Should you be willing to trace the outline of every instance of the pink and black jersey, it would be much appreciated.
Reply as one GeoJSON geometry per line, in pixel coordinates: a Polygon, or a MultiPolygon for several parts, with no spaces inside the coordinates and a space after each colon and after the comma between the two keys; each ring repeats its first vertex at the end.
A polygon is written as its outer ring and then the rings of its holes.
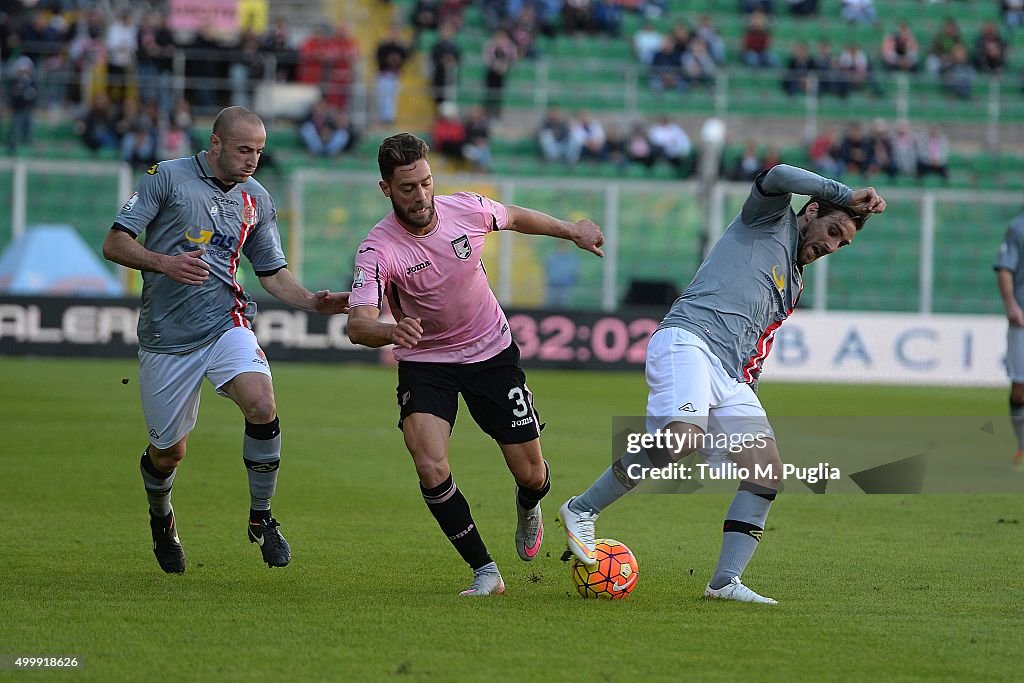
{"type": "Polygon", "coordinates": [[[508,322],[488,283],[481,257],[486,233],[507,227],[508,214],[505,206],[481,195],[465,192],[434,197],[437,224],[426,236],[413,235],[399,224],[393,212],[372,229],[357,251],[350,301],[350,307],[372,306],[382,310],[386,300],[396,320],[406,316],[420,319],[424,334],[414,349],[395,348],[396,359],[426,362],[469,363],[490,359],[512,343],[508,322]]]}

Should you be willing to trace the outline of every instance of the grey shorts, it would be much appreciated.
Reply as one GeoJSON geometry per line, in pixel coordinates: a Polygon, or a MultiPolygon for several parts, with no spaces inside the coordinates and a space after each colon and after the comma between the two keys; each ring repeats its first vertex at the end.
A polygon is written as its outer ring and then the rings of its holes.
{"type": "Polygon", "coordinates": [[[1024,383],[1024,327],[1009,326],[1007,334],[1007,348],[1005,361],[1007,374],[1011,382],[1016,383],[1024,383]]]}
{"type": "Polygon", "coordinates": [[[196,350],[181,354],[156,353],[140,350],[139,382],[143,410],[151,444],[162,449],[170,447],[194,429],[197,419],[203,377],[207,378],[221,396],[226,396],[221,388],[239,374],[250,372],[257,372],[271,377],[270,365],[253,332],[242,326],[227,331],[214,341],[196,350]]]}

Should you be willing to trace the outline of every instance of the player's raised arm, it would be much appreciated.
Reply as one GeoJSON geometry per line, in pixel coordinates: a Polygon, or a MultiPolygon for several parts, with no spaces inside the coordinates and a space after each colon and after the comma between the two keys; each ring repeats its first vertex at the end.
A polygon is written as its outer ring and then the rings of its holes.
{"type": "Polygon", "coordinates": [[[546,235],[568,240],[573,242],[580,248],[602,257],[604,253],[601,248],[604,243],[603,233],[598,225],[586,219],[574,223],[558,219],[542,212],[512,205],[508,205],[508,224],[506,229],[526,234],[546,235]]]}
{"type": "Polygon", "coordinates": [[[306,289],[287,268],[282,268],[270,275],[260,276],[260,282],[269,293],[281,301],[297,308],[326,315],[348,313],[349,292],[340,292],[332,293],[326,290],[322,290],[314,293],[306,289]]]}
{"type": "Polygon", "coordinates": [[[141,244],[129,233],[113,227],[106,235],[103,245],[103,254],[105,258],[120,265],[142,271],[162,273],[179,284],[192,285],[201,285],[209,278],[210,266],[202,258],[202,250],[188,251],[174,255],[161,254],[150,250],[141,244]]]}
{"type": "Polygon", "coordinates": [[[780,195],[789,193],[820,197],[834,203],[844,206],[849,206],[853,196],[852,190],[847,186],[837,181],[826,178],[808,170],[785,164],[779,164],[763,174],[755,181],[762,192],[767,195],[780,195]]]}

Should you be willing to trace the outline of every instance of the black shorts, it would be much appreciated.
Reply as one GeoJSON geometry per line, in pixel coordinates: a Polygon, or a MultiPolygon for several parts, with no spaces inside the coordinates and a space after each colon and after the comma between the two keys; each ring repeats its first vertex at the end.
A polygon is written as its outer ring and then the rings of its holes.
{"type": "Polygon", "coordinates": [[[539,437],[542,426],[533,404],[532,395],[526,384],[526,376],[520,365],[520,351],[515,342],[491,359],[473,363],[448,363],[399,361],[397,395],[400,412],[399,429],[404,418],[413,413],[427,413],[443,418],[454,428],[458,409],[458,396],[460,392],[472,416],[483,431],[501,444],[516,444],[531,441],[539,437]]]}

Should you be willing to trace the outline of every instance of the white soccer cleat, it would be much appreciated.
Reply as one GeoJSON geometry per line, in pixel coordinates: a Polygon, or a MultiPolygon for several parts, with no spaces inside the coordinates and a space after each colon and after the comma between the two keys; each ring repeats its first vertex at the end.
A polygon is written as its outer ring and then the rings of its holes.
{"type": "Polygon", "coordinates": [[[599,514],[590,511],[578,512],[569,507],[575,498],[574,496],[564,503],[559,510],[559,517],[565,531],[569,550],[582,562],[587,565],[593,565],[597,563],[595,544],[595,522],[599,514]]]}
{"type": "Polygon", "coordinates": [[[474,578],[469,588],[460,593],[461,596],[474,597],[484,597],[492,595],[499,595],[505,592],[505,585],[495,563],[493,562],[474,572],[474,578]]]}
{"type": "Polygon", "coordinates": [[[523,509],[519,503],[517,493],[516,506],[518,519],[515,536],[516,551],[523,561],[533,561],[539,553],[544,535],[544,529],[542,519],[541,507],[539,503],[531,510],[523,509]]]}
{"type": "Polygon", "coordinates": [[[776,605],[777,601],[771,598],[762,596],[747,587],[741,582],[740,577],[736,576],[730,579],[729,583],[719,589],[713,589],[709,584],[706,588],[704,595],[707,598],[776,605]]]}

